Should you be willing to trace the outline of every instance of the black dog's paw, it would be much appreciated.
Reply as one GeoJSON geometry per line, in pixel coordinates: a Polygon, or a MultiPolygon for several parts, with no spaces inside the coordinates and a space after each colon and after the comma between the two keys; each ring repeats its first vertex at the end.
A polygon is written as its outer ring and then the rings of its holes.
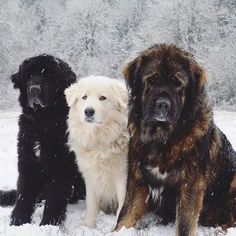
{"type": "Polygon", "coordinates": [[[31,222],[30,218],[19,217],[13,216],[12,216],[10,221],[10,225],[13,226],[19,226],[24,224],[29,223],[31,222]]]}
{"type": "Polygon", "coordinates": [[[52,225],[57,226],[61,225],[65,218],[65,215],[60,215],[62,216],[52,217],[43,217],[42,222],[41,220],[40,226],[47,225],[52,225]]]}

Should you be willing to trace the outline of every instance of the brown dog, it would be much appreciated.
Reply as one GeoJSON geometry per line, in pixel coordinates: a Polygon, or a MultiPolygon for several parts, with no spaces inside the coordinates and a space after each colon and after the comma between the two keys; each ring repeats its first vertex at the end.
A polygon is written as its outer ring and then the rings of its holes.
{"type": "Polygon", "coordinates": [[[172,45],[159,44],[154,46],[143,52],[125,67],[124,74],[131,93],[129,101],[130,108],[129,121],[129,128],[131,135],[129,151],[129,172],[126,199],[117,223],[116,230],[123,226],[130,227],[135,226],[136,223],[150,207],[157,212],[163,219],[163,223],[168,223],[176,218],[177,236],[195,235],[197,223],[210,226],[223,225],[227,227],[234,225],[236,218],[236,154],[225,136],[213,122],[212,109],[207,99],[205,90],[206,78],[204,71],[197,63],[190,54],[172,45]]]}

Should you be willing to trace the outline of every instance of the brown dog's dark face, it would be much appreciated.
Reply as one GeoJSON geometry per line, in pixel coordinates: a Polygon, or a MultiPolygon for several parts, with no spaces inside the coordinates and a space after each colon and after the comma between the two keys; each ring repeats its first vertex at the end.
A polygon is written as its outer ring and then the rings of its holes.
{"type": "Polygon", "coordinates": [[[163,143],[167,142],[182,118],[181,115],[187,101],[194,96],[191,91],[195,91],[198,89],[192,87],[198,87],[200,90],[201,76],[202,70],[193,60],[190,55],[174,46],[156,45],[143,53],[128,65],[124,72],[126,79],[131,90],[131,97],[130,102],[134,115],[140,129],[140,134],[141,138],[144,143],[155,141],[156,142],[163,143]]]}
{"type": "Polygon", "coordinates": [[[179,62],[178,64],[170,58],[169,61],[163,60],[164,58],[160,60],[155,61],[155,57],[153,60],[149,62],[142,68],[141,77],[143,86],[142,95],[142,110],[141,137],[143,142],[150,141],[154,139],[160,142],[165,142],[171,134],[177,123],[183,108],[186,94],[186,90],[188,86],[188,80],[189,78],[186,72],[179,62]]]}

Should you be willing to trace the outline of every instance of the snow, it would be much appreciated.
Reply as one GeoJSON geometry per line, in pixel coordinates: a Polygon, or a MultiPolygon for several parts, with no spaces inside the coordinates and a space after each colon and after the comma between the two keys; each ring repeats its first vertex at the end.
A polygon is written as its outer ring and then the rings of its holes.
{"type": "MultiPolygon", "coordinates": [[[[21,226],[9,226],[9,217],[13,207],[0,207],[0,236],[31,236],[35,235],[40,236],[52,236],[56,235],[61,236],[84,236],[100,236],[104,235],[115,236],[152,236],[156,235],[165,236],[175,236],[175,224],[169,224],[168,226],[158,225],[158,220],[154,217],[152,213],[147,214],[139,224],[138,229],[133,228],[129,229],[122,228],[119,232],[110,233],[115,224],[116,219],[115,215],[107,215],[101,212],[97,221],[97,229],[92,229],[88,228],[83,225],[83,217],[85,213],[85,201],[80,201],[76,204],[68,206],[67,217],[64,226],[59,227],[53,226],[38,226],[43,212],[43,204],[38,204],[32,218],[32,224],[28,224],[21,226]]],[[[18,128],[17,123],[18,112],[8,112],[0,111],[0,189],[8,190],[16,187],[17,173],[17,169],[16,140],[18,128]]],[[[216,123],[228,137],[235,149],[236,149],[236,112],[215,111],[215,121],[216,123]]],[[[198,227],[197,232],[197,236],[205,236],[224,235],[220,228],[214,228],[198,227]]],[[[225,235],[230,236],[236,235],[236,228],[230,228],[225,235]]]]}

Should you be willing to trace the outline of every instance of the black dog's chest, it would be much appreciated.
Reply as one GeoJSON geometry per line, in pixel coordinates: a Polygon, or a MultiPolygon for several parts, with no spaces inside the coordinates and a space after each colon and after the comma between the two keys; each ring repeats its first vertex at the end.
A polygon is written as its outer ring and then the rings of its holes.
{"type": "Polygon", "coordinates": [[[34,127],[36,127],[36,132],[38,137],[50,137],[52,134],[56,140],[57,138],[57,136],[63,134],[61,135],[65,135],[66,131],[66,121],[58,121],[51,118],[52,119],[48,121],[48,120],[42,124],[40,122],[36,122],[34,123],[34,127]]]}
{"type": "Polygon", "coordinates": [[[39,159],[40,159],[41,147],[40,142],[39,141],[35,141],[34,143],[33,150],[36,158],[39,159]]]}

